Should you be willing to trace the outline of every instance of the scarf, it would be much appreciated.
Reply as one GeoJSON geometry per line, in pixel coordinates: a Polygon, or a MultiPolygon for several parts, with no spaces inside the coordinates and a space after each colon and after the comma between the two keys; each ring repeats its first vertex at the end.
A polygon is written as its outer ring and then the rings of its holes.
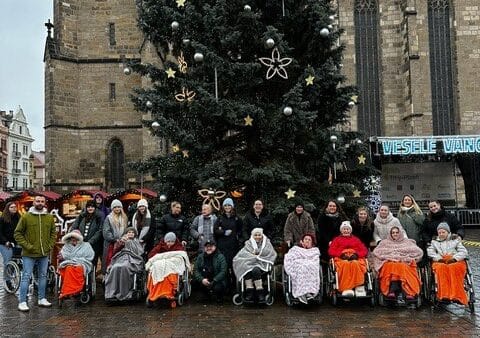
{"type": "Polygon", "coordinates": [[[137,224],[137,219],[136,219],[138,211],[133,215],[131,224],[137,231],[139,233],[138,238],[141,239],[148,233],[150,227],[151,219],[151,214],[148,208],[146,211],[144,222],[141,229],[138,229],[137,224]]]}

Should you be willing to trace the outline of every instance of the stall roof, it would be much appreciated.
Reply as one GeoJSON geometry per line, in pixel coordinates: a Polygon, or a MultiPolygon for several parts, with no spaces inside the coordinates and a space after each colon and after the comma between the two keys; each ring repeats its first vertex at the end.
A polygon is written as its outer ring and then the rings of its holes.
{"type": "Polygon", "coordinates": [[[147,188],[143,188],[141,189],[137,189],[140,193],[144,195],[148,195],[150,199],[151,198],[155,198],[158,197],[158,194],[154,191],[147,188]]]}
{"type": "Polygon", "coordinates": [[[0,191],[0,200],[3,201],[4,201],[12,196],[12,195],[6,192],[0,191]]]}
{"type": "MultiPolygon", "coordinates": [[[[150,189],[146,188],[140,188],[138,189],[133,189],[123,190],[117,191],[117,192],[110,195],[110,198],[117,198],[121,199],[122,196],[129,195],[141,195],[145,197],[146,198],[155,198],[159,195],[156,192],[150,189]]],[[[136,199],[140,198],[141,197],[137,196],[136,199]]]]}
{"type": "Polygon", "coordinates": [[[55,201],[55,200],[59,199],[62,195],[59,194],[51,191],[42,191],[38,192],[33,192],[41,195],[48,199],[55,201]]]}
{"type": "Polygon", "coordinates": [[[32,196],[38,194],[45,197],[48,200],[55,201],[59,199],[62,195],[59,194],[51,191],[38,191],[26,190],[22,192],[21,192],[9,197],[8,200],[14,200],[14,201],[23,199],[28,196],[32,196]]]}

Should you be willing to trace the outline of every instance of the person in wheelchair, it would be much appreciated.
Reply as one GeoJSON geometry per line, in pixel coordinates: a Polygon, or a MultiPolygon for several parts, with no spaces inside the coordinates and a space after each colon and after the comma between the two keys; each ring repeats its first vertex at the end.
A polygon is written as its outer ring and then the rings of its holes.
{"type": "Polygon", "coordinates": [[[320,252],[315,242],[315,235],[311,233],[307,233],[302,236],[298,246],[294,246],[285,254],[284,261],[284,268],[291,280],[292,288],[292,295],[304,304],[308,304],[308,300],[315,298],[318,294],[320,289],[320,252]]]}
{"type": "Polygon", "coordinates": [[[92,261],[96,255],[90,243],[83,241],[83,237],[78,229],[73,231],[63,236],[62,241],[64,244],[58,256],[59,263],[58,266],[58,272],[62,278],[62,282],[59,297],[61,299],[66,297],[73,296],[80,294],[84,287],[86,277],[93,269],[92,261]]]}
{"type": "Polygon", "coordinates": [[[188,257],[183,246],[173,232],[169,232],[164,237],[152,250],[148,255],[149,259],[146,264],[146,270],[149,271],[147,282],[148,297],[148,301],[153,302],[161,298],[164,298],[171,301],[171,308],[176,307],[175,298],[179,281],[179,275],[182,275],[186,269],[190,269],[190,265],[188,257]]]}
{"type": "Polygon", "coordinates": [[[468,256],[467,250],[458,236],[453,240],[449,225],[445,222],[438,224],[437,231],[438,236],[432,240],[430,246],[426,247],[428,256],[432,261],[432,272],[435,274],[437,283],[437,291],[436,298],[441,301],[452,301],[460,303],[464,305],[468,305],[468,299],[467,294],[464,288],[464,279],[467,272],[467,268],[465,260],[468,256]]]}
{"type": "Polygon", "coordinates": [[[381,241],[377,247],[373,250],[373,260],[374,268],[377,272],[378,277],[380,284],[380,292],[388,299],[396,299],[400,304],[406,300],[413,300],[420,295],[421,282],[417,272],[417,263],[423,258],[423,250],[417,246],[415,240],[406,238],[405,237],[402,230],[397,226],[392,226],[389,237],[381,241]]]}
{"type": "Polygon", "coordinates": [[[263,228],[254,228],[251,232],[251,236],[249,240],[245,241],[245,245],[237,254],[233,260],[233,269],[238,282],[244,280],[246,290],[244,300],[247,302],[254,302],[255,296],[259,303],[264,303],[266,300],[266,296],[263,287],[262,275],[269,270],[269,267],[273,266],[277,255],[270,241],[263,233],[263,228]]]}
{"type": "Polygon", "coordinates": [[[340,227],[341,234],[333,239],[328,250],[329,257],[332,257],[338,274],[338,291],[345,297],[354,297],[352,296],[362,297],[366,297],[366,291],[364,286],[365,280],[365,274],[367,271],[367,264],[365,258],[368,254],[368,250],[358,237],[352,235],[352,228],[349,221],[343,221],[340,227]]]}
{"type": "Polygon", "coordinates": [[[137,233],[134,227],[129,227],[125,229],[125,234],[115,243],[113,251],[113,256],[110,264],[107,268],[105,279],[105,300],[117,300],[121,301],[131,299],[133,292],[133,280],[132,276],[136,274],[144,271],[144,261],[142,257],[143,252],[143,248],[137,237],[137,233]]]}

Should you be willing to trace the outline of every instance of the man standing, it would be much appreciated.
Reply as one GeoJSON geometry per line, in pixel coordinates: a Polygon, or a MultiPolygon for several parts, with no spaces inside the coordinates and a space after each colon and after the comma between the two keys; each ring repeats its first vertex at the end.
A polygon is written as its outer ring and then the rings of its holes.
{"type": "Polygon", "coordinates": [[[191,226],[190,233],[193,238],[198,241],[199,245],[199,252],[203,251],[204,244],[208,241],[212,241],[214,238],[214,225],[217,219],[217,218],[212,212],[212,208],[210,204],[203,204],[202,206],[201,215],[195,217],[193,221],[191,226]]]}
{"type": "Polygon", "coordinates": [[[33,205],[26,214],[22,216],[15,230],[14,235],[15,240],[22,248],[23,269],[21,278],[18,310],[26,312],[30,310],[27,303],[27,294],[34,266],[37,265],[38,273],[38,306],[45,307],[50,307],[51,303],[45,298],[47,281],[48,259],[49,255],[55,243],[56,237],[56,231],[54,217],[47,212],[45,198],[44,196],[36,195],[34,198],[33,205]]]}

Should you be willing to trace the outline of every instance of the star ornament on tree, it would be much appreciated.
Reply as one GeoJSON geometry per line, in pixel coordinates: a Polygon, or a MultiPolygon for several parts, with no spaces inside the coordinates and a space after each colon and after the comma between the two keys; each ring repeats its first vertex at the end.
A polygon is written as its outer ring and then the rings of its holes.
{"type": "Polygon", "coordinates": [[[176,3],[178,8],[183,7],[185,7],[185,4],[186,0],[176,0],[176,3]]]}
{"type": "Polygon", "coordinates": [[[359,165],[360,164],[361,164],[365,165],[366,163],[366,158],[362,153],[361,155],[357,157],[359,165]]]}
{"type": "Polygon", "coordinates": [[[171,67],[169,68],[164,72],[167,74],[167,78],[175,78],[175,75],[176,71],[174,71],[171,67]]]}
{"type": "Polygon", "coordinates": [[[183,150],[182,153],[184,158],[188,158],[189,156],[189,151],[187,150],[183,150]]]}
{"type": "Polygon", "coordinates": [[[313,85],[313,80],[314,82],[315,77],[310,74],[306,79],[305,77],[306,85],[306,86],[313,85]]]}
{"type": "Polygon", "coordinates": [[[245,124],[245,126],[253,126],[253,118],[249,115],[248,115],[244,118],[245,124]]]}
{"type": "Polygon", "coordinates": [[[175,153],[179,152],[180,150],[180,148],[178,144],[176,144],[172,146],[172,152],[175,153]]]}
{"type": "Polygon", "coordinates": [[[356,198],[360,198],[361,196],[361,191],[357,190],[359,189],[354,189],[352,193],[353,193],[353,197],[356,198]]]}
{"type": "Polygon", "coordinates": [[[289,199],[294,198],[295,196],[296,191],[295,191],[290,188],[285,192],[284,192],[286,195],[288,200],[289,199]]]}
{"type": "Polygon", "coordinates": [[[268,67],[266,75],[266,79],[268,80],[272,78],[277,74],[284,79],[288,79],[288,75],[285,67],[291,63],[293,59],[291,58],[280,58],[280,54],[277,48],[272,49],[272,57],[270,58],[263,57],[258,59],[262,64],[268,67]]]}

